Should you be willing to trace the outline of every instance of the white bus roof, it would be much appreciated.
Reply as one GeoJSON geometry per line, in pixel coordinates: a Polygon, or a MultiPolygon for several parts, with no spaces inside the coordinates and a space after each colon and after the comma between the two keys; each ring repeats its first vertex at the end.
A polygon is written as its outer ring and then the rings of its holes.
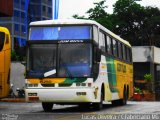
{"type": "Polygon", "coordinates": [[[99,29],[101,29],[106,32],[106,33],[110,35],[116,39],[122,42],[131,47],[131,46],[128,41],[125,40],[121,38],[117,35],[112,32],[104,27],[98,23],[92,20],[76,19],[58,19],[56,20],[50,20],[38,21],[32,22],[31,21],[30,26],[41,26],[56,25],[83,25],[81,24],[86,25],[95,25],[99,27],[99,29]]]}

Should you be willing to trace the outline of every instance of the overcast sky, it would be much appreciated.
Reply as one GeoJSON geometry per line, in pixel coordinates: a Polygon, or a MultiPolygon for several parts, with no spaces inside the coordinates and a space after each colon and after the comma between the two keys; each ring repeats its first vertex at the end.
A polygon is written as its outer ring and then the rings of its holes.
{"type": "MultiPolygon", "coordinates": [[[[102,0],[58,0],[60,1],[59,8],[59,18],[65,19],[66,18],[73,18],[71,17],[75,14],[81,15],[79,16],[85,15],[87,14],[85,14],[88,9],[94,7],[94,3],[93,5],[94,2],[98,2],[102,0]]],[[[159,7],[160,9],[160,0],[143,0],[140,2],[136,2],[139,3],[144,6],[150,6],[159,7]]],[[[112,13],[113,12],[113,8],[112,5],[118,0],[106,0],[106,6],[108,6],[108,8],[106,9],[108,13],[112,13]]]]}

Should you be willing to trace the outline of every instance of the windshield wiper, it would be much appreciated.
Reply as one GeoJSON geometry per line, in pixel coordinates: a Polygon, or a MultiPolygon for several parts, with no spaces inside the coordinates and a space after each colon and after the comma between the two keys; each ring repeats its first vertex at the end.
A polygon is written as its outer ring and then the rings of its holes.
{"type": "Polygon", "coordinates": [[[50,76],[54,74],[56,74],[56,69],[54,69],[50,71],[44,73],[44,77],[46,77],[50,76]]]}

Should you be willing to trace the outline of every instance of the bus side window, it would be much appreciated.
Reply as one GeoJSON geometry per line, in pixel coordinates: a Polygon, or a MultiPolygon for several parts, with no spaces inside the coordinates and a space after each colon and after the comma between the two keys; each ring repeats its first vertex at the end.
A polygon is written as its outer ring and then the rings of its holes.
{"type": "Polygon", "coordinates": [[[119,41],[118,43],[118,56],[121,60],[122,58],[122,45],[119,41]]]}
{"type": "Polygon", "coordinates": [[[130,60],[129,49],[130,48],[126,47],[127,57],[127,61],[130,62],[130,60]]]}
{"type": "Polygon", "coordinates": [[[0,52],[3,48],[5,39],[5,33],[1,32],[0,33],[0,52]]]}
{"type": "Polygon", "coordinates": [[[98,28],[95,26],[93,26],[93,38],[97,44],[99,44],[98,33],[98,28]]]}
{"type": "Polygon", "coordinates": [[[116,58],[117,56],[117,41],[114,39],[112,39],[113,52],[113,54],[116,58]]]}
{"type": "Polygon", "coordinates": [[[106,50],[107,48],[107,53],[111,55],[112,55],[112,44],[111,46],[112,42],[111,44],[111,39],[108,35],[107,38],[107,44],[106,48],[107,46],[106,50]]]}
{"type": "Polygon", "coordinates": [[[9,36],[10,35],[6,34],[6,40],[5,44],[8,44],[9,42],[9,36]]]}
{"type": "Polygon", "coordinates": [[[100,31],[99,38],[99,47],[104,53],[105,51],[105,34],[101,32],[100,31]]]}
{"type": "Polygon", "coordinates": [[[126,60],[126,48],[124,44],[122,45],[123,53],[123,60],[126,60]]]}
{"type": "Polygon", "coordinates": [[[132,49],[131,48],[127,49],[129,50],[129,59],[131,63],[132,61],[132,49]]]}

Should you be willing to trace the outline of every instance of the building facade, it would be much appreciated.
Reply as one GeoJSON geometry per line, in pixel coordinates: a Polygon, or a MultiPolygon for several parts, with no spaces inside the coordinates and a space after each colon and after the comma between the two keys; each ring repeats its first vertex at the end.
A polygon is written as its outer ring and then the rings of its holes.
{"type": "Polygon", "coordinates": [[[33,21],[46,20],[52,19],[52,0],[13,0],[13,16],[11,17],[0,17],[0,26],[2,26],[7,27],[10,31],[12,42],[12,49],[16,49],[17,47],[21,47],[25,46],[27,38],[28,28],[29,23],[33,21]]]}
{"type": "MultiPolygon", "coordinates": [[[[152,78],[148,86],[150,90],[155,96],[154,100],[160,100],[160,48],[153,46],[133,46],[132,49],[133,57],[134,73],[134,78],[135,82],[138,82],[143,83],[145,73],[146,74],[151,74],[152,78]]],[[[141,89],[146,89],[147,86],[143,85],[140,85],[141,89]]]]}
{"type": "Polygon", "coordinates": [[[6,16],[10,17],[9,16],[11,17],[13,14],[13,0],[0,0],[0,17],[8,17],[6,16]]]}

